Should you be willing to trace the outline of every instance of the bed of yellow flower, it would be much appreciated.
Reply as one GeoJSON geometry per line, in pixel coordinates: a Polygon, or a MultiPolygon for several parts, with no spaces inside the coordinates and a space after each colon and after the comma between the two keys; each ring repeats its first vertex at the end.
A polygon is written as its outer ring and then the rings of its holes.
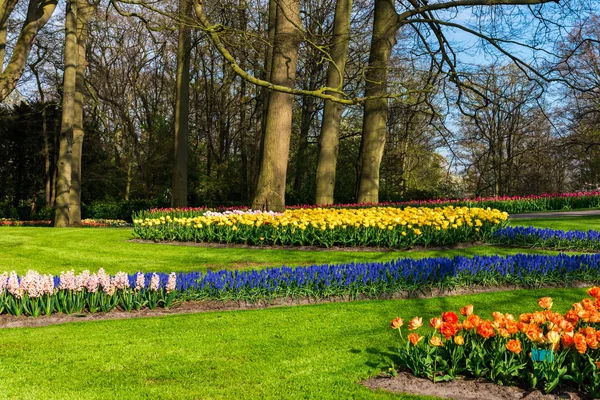
{"type": "Polygon", "coordinates": [[[200,215],[179,217],[176,213],[144,218],[134,218],[134,235],[141,239],[161,241],[208,242],[265,245],[372,247],[405,248],[415,246],[446,245],[483,240],[488,237],[495,228],[506,225],[508,213],[490,209],[447,206],[442,208],[412,208],[376,207],[357,209],[345,209],[323,208],[287,210],[282,213],[247,211],[236,211],[220,213],[202,211],[200,215]]]}
{"type": "MultiPolygon", "coordinates": [[[[461,375],[479,378],[485,378],[502,385],[524,385],[528,389],[539,389],[547,393],[553,392],[561,385],[567,385],[597,398],[600,394],[600,287],[594,287],[588,290],[589,297],[575,303],[565,315],[552,311],[553,301],[551,297],[540,297],[537,304],[544,310],[520,314],[517,318],[508,313],[492,312],[492,320],[484,319],[477,315],[472,304],[460,308],[460,314],[465,317],[461,322],[457,313],[450,311],[443,312],[440,317],[431,318],[428,325],[433,329],[421,337],[417,332],[423,325],[423,318],[416,316],[407,323],[409,333],[405,339],[402,333],[403,319],[397,316],[391,323],[392,329],[397,329],[404,345],[399,351],[401,368],[407,369],[417,376],[430,378],[433,382],[452,380],[461,375]]],[[[390,373],[395,374],[395,369],[389,369],[390,373]]]]}

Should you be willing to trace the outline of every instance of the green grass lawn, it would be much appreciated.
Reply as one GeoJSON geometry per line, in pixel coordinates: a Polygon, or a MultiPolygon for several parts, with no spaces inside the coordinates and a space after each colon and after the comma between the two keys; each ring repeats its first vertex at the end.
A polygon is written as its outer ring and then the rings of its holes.
{"type": "Polygon", "coordinates": [[[419,258],[424,257],[451,257],[456,255],[495,254],[505,255],[528,251],[523,250],[481,246],[450,250],[377,252],[282,250],[230,248],[210,248],[187,246],[128,242],[132,234],[132,229],[118,228],[57,229],[42,227],[0,227],[0,272],[13,269],[19,273],[26,273],[29,268],[40,272],[57,274],[72,268],[79,272],[86,269],[95,271],[101,267],[112,274],[118,271],[134,272],[173,271],[203,271],[207,269],[242,268],[286,265],[290,266],[326,263],[361,261],[383,261],[401,257],[419,258]]]}
{"type": "MultiPolygon", "coordinates": [[[[535,309],[538,297],[553,296],[556,310],[563,311],[586,294],[579,289],[517,291],[450,298],[350,302],[242,311],[217,312],[109,321],[81,322],[37,328],[0,329],[0,398],[29,399],[136,399],[144,398],[197,399],[399,399],[425,399],[413,396],[397,396],[382,392],[373,392],[357,384],[361,380],[378,374],[385,366],[385,357],[394,357],[393,348],[398,345],[398,336],[389,327],[390,320],[398,315],[408,319],[419,314],[425,321],[443,311],[474,303],[478,313],[486,317],[495,310],[517,314],[535,309]]],[[[0,227],[0,271],[13,269],[21,273],[34,269],[46,273],[54,273],[73,268],[78,271],[103,267],[108,271],[180,271],[340,262],[359,260],[381,261],[399,257],[416,257],[491,254],[502,255],[533,251],[482,246],[447,250],[390,252],[312,251],[189,247],[128,242],[132,229],[63,229],[20,227],[0,227]]],[[[515,225],[530,225],[560,229],[600,229],[600,217],[537,219],[510,221],[515,225]]]]}
{"type": "Polygon", "coordinates": [[[510,225],[517,226],[532,226],[540,228],[549,228],[561,230],[600,230],[600,216],[586,216],[584,217],[568,217],[546,218],[516,219],[510,221],[510,225]]]}
{"type": "Polygon", "coordinates": [[[356,383],[361,380],[378,374],[385,366],[385,356],[394,357],[394,347],[399,344],[398,335],[388,327],[390,320],[398,315],[406,319],[418,314],[426,321],[446,310],[453,310],[470,303],[474,303],[476,313],[487,318],[495,310],[517,314],[537,309],[536,299],[548,295],[554,297],[554,309],[564,313],[573,302],[580,300],[586,293],[580,289],[517,291],[424,300],[397,300],[338,303],[230,312],[217,312],[124,320],[73,323],[39,328],[8,329],[0,331],[0,397],[20,399],[252,399],[411,399],[417,398],[369,391],[356,383]]]}

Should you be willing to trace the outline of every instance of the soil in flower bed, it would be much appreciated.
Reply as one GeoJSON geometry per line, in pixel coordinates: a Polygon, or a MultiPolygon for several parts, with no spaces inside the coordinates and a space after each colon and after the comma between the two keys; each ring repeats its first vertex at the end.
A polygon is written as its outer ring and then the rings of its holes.
{"type": "Polygon", "coordinates": [[[369,388],[375,390],[379,389],[395,393],[404,393],[440,397],[444,399],[467,400],[511,400],[515,399],[532,400],[543,400],[566,399],[578,400],[587,398],[577,392],[568,390],[560,391],[556,394],[544,394],[539,391],[529,391],[516,387],[501,386],[487,381],[476,379],[458,379],[453,381],[433,383],[431,380],[417,377],[407,372],[401,372],[395,377],[378,376],[360,383],[369,388]]]}

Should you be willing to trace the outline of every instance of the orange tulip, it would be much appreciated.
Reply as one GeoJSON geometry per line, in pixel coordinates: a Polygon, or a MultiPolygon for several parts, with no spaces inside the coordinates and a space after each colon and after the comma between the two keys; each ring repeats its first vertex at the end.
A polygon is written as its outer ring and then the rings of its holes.
{"type": "Polygon", "coordinates": [[[507,338],[511,336],[510,332],[505,328],[498,328],[498,334],[502,337],[507,338]]]}
{"type": "Polygon", "coordinates": [[[436,336],[432,336],[434,337],[431,337],[430,342],[431,345],[437,347],[442,347],[443,345],[443,343],[440,337],[436,336]]]}
{"type": "Polygon", "coordinates": [[[445,312],[442,314],[442,318],[444,322],[448,322],[453,324],[458,322],[458,317],[456,313],[449,311],[451,312],[445,312]]]}
{"type": "Polygon", "coordinates": [[[538,324],[543,324],[545,323],[547,319],[545,314],[537,312],[533,314],[532,317],[533,322],[537,323],[538,324]]]}
{"type": "Polygon", "coordinates": [[[415,316],[408,324],[408,330],[415,330],[422,326],[423,324],[422,318],[415,316]]]}
{"type": "Polygon", "coordinates": [[[500,321],[504,319],[504,314],[497,312],[493,312],[492,315],[495,321],[500,321]]]}
{"type": "Polygon", "coordinates": [[[591,333],[591,334],[586,335],[586,343],[589,348],[593,349],[597,349],[598,347],[598,343],[597,338],[595,333],[591,333]]]}
{"type": "Polygon", "coordinates": [[[460,309],[460,314],[464,316],[469,316],[473,314],[474,309],[473,305],[468,305],[460,309]]]}
{"type": "Polygon", "coordinates": [[[591,312],[597,311],[595,304],[591,299],[587,298],[583,300],[582,299],[581,303],[584,309],[591,312]]]}
{"type": "Polygon", "coordinates": [[[579,333],[576,333],[573,338],[574,344],[577,350],[580,354],[584,354],[586,352],[587,348],[586,337],[579,333]]]}
{"type": "Polygon", "coordinates": [[[493,327],[490,321],[483,321],[477,328],[477,333],[482,337],[487,339],[495,335],[495,332],[493,327]]]}
{"type": "Polygon", "coordinates": [[[561,339],[561,343],[564,349],[565,348],[569,348],[573,346],[574,344],[574,336],[572,332],[568,333],[566,333],[562,335],[561,339]]]}
{"type": "Polygon", "coordinates": [[[600,287],[593,287],[589,289],[588,289],[587,293],[596,299],[600,299],[600,287]]]}
{"type": "Polygon", "coordinates": [[[394,329],[399,329],[404,323],[404,321],[399,317],[398,317],[393,320],[392,320],[391,324],[391,328],[394,329]]]}
{"type": "Polygon", "coordinates": [[[541,308],[546,309],[548,310],[552,308],[553,302],[552,298],[550,297],[543,297],[538,300],[538,303],[541,308]]]}
{"type": "Polygon", "coordinates": [[[511,335],[515,334],[519,332],[518,323],[510,321],[512,322],[508,323],[507,322],[506,328],[511,335]]]}
{"type": "Polygon", "coordinates": [[[510,351],[516,354],[520,354],[520,353],[522,350],[521,342],[518,340],[512,339],[514,340],[510,340],[506,345],[506,348],[510,351]]]}
{"type": "Polygon", "coordinates": [[[459,326],[456,324],[449,323],[447,322],[443,322],[439,330],[442,335],[444,335],[446,339],[451,339],[449,338],[457,334],[459,330],[459,326]]]}
{"type": "Polygon", "coordinates": [[[463,328],[466,330],[471,330],[476,328],[480,325],[482,321],[480,317],[474,314],[471,314],[471,315],[467,317],[463,323],[463,328]]]}
{"type": "Polygon", "coordinates": [[[408,341],[414,346],[416,346],[419,341],[423,339],[423,337],[415,333],[412,333],[408,335],[408,341]]]}
{"type": "Polygon", "coordinates": [[[579,319],[579,317],[576,310],[572,309],[573,310],[569,310],[565,316],[565,319],[572,324],[575,325],[578,323],[579,319]]]}
{"type": "Polygon", "coordinates": [[[529,323],[531,320],[531,314],[529,313],[523,313],[525,314],[520,314],[519,318],[520,322],[525,323],[529,323]]]}
{"type": "Polygon", "coordinates": [[[550,331],[552,332],[548,332],[546,336],[546,341],[554,345],[559,343],[561,338],[559,333],[554,331],[550,331]]]}
{"type": "Polygon", "coordinates": [[[462,346],[464,343],[464,337],[459,335],[454,337],[454,343],[459,346],[462,346]]]}
{"type": "Polygon", "coordinates": [[[430,323],[429,325],[436,330],[440,328],[443,322],[441,318],[432,318],[430,319],[430,323]]]}

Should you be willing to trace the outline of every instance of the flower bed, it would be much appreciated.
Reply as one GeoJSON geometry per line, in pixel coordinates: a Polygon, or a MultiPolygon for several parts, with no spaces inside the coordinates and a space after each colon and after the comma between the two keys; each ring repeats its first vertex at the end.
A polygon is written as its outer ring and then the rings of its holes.
{"type": "Polygon", "coordinates": [[[566,231],[542,228],[526,227],[504,227],[492,232],[488,242],[496,244],[512,245],[562,249],[579,250],[600,250],[600,232],[592,230],[586,231],[566,231]]]}
{"type": "MultiPolygon", "coordinates": [[[[129,227],[133,225],[123,220],[92,219],[84,219],[81,224],[85,227],[129,227]]],[[[12,219],[8,219],[2,218],[0,221],[0,226],[52,226],[52,221],[47,220],[31,221],[21,221],[12,219]]]]}
{"type": "Polygon", "coordinates": [[[403,321],[399,316],[391,322],[391,327],[398,330],[403,346],[399,351],[401,367],[410,370],[414,375],[429,378],[434,382],[452,380],[459,376],[485,378],[502,385],[524,384],[530,389],[540,389],[547,393],[553,392],[560,384],[567,384],[597,398],[600,392],[600,287],[595,287],[587,291],[593,298],[587,298],[576,304],[564,315],[551,311],[552,299],[548,297],[539,299],[538,304],[545,310],[522,314],[517,318],[512,315],[494,312],[492,320],[487,320],[475,315],[472,304],[460,309],[461,319],[454,311],[446,311],[438,318],[431,318],[428,325],[433,329],[423,335],[416,332],[424,325],[421,317],[415,317],[408,323],[406,340],[402,332],[403,321]]]}
{"type": "MultiPolygon", "coordinates": [[[[460,207],[472,207],[497,209],[511,214],[544,211],[554,211],[576,209],[600,208],[600,191],[589,191],[585,192],[557,193],[523,196],[483,197],[456,199],[439,199],[407,201],[403,202],[357,203],[322,205],[289,205],[287,209],[341,208],[356,208],[389,207],[403,208],[408,207],[426,207],[430,208],[451,206],[460,207]]],[[[198,216],[209,210],[208,206],[200,207],[172,208],[156,208],[136,213],[133,219],[158,218],[168,216],[180,218],[198,216]]],[[[229,211],[249,211],[248,207],[239,206],[233,207],[213,207],[211,210],[220,212],[229,211]]]]}
{"type": "Polygon", "coordinates": [[[24,277],[18,277],[14,271],[0,275],[0,314],[38,316],[42,314],[64,313],[68,314],[85,311],[92,312],[108,312],[116,308],[126,311],[169,306],[178,294],[176,290],[176,273],[166,274],[155,273],[151,274],[138,273],[133,275],[120,272],[113,276],[106,274],[102,268],[96,273],[90,274],[88,270],[76,276],[72,271],[57,276],[43,275],[31,270],[24,277]]]}
{"type": "Polygon", "coordinates": [[[426,208],[414,208],[372,207],[361,209],[323,209],[287,210],[283,213],[251,211],[236,211],[220,213],[208,212],[189,217],[165,216],[150,218],[134,218],[134,236],[148,240],[231,243],[256,245],[343,246],[361,246],[403,248],[418,245],[445,245],[475,241],[487,238],[494,229],[505,224],[508,214],[496,210],[464,207],[426,208]]]}
{"type": "Polygon", "coordinates": [[[126,310],[167,306],[173,301],[200,300],[228,300],[255,301],[279,298],[311,298],[320,299],[344,296],[351,299],[360,297],[379,298],[401,293],[408,295],[433,289],[442,291],[465,287],[512,285],[535,287],[554,284],[564,286],[573,281],[594,283],[600,281],[600,255],[561,255],[556,256],[534,255],[493,256],[413,259],[399,259],[383,263],[359,263],[270,268],[259,270],[223,270],[217,271],[162,274],[140,273],[129,275],[122,272],[110,277],[101,270],[93,275],[87,271],[77,276],[71,272],[57,276],[41,275],[33,271],[20,278],[14,273],[0,275],[0,313],[34,315],[56,313],[109,311],[115,308],[126,310]]]}

